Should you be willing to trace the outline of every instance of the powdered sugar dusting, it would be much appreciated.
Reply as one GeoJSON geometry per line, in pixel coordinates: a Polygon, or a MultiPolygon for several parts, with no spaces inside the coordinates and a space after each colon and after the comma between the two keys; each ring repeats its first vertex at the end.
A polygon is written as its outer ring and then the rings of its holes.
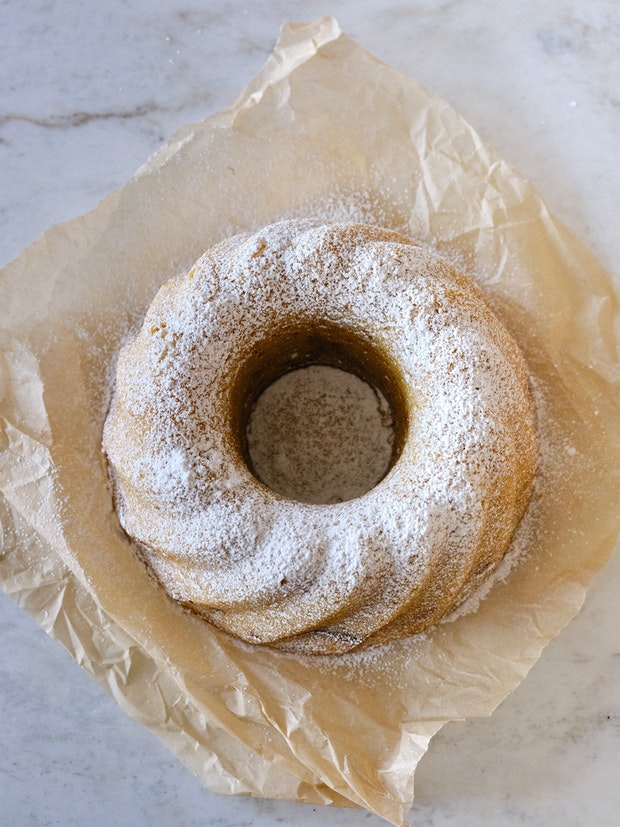
{"type": "Polygon", "coordinates": [[[331,189],[317,198],[305,201],[295,210],[291,211],[287,217],[311,220],[321,224],[354,223],[387,228],[408,236],[409,217],[406,211],[397,209],[393,193],[385,193],[373,188],[351,188],[341,186],[331,189]]]}
{"type": "Polygon", "coordinates": [[[533,416],[526,369],[515,344],[493,316],[475,288],[449,266],[395,234],[363,226],[318,226],[302,220],[281,222],[255,234],[228,240],[205,255],[190,272],[161,287],[139,333],[124,349],[118,363],[116,395],[105,427],[104,446],[115,474],[125,530],[141,544],[152,570],[174,597],[250,643],[286,641],[302,651],[345,651],[368,639],[381,640],[382,630],[395,624],[410,632],[429,627],[458,603],[467,584],[502,558],[527,501],[536,454],[533,416]],[[355,500],[327,505],[294,502],[258,483],[239,454],[231,392],[243,364],[283,330],[311,327],[337,329],[382,354],[387,363],[398,366],[410,419],[400,458],[379,484],[355,500]]]}
{"type": "Polygon", "coordinates": [[[393,419],[389,404],[382,394],[355,375],[333,367],[316,365],[287,373],[267,388],[259,398],[249,422],[248,435],[249,456],[256,476],[270,488],[290,499],[314,503],[334,503],[350,500],[363,495],[381,480],[389,468],[393,452],[394,430],[393,419]]]}

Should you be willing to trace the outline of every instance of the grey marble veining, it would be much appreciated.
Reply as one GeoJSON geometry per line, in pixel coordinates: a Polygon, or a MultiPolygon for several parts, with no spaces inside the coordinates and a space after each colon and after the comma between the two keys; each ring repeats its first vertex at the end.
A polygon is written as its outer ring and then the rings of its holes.
{"type": "MultiPolygon", "coordinates": [[[[471,0],[257,2],[252,4],[219,0],[108,0],[69,0],[65,2],[4,0],[0,6],[0,265],[12,259],[50,225],[91,209],[105,193],[123,184],[176,127],[230,105],[270,53],[281,22],[334,14],[344,31],[379,58],[440,94],[474,125],[483,138],[535,184],[552,210],[620,276],[620,225],[618,151],[620,132],[620,13],[616,0],[522,0],[518,3],[471,0]]],[[[419,769],[411,823],[439,827],[528,824],[549,827],[590,824],[605,827],[618,824],[620,732],[620,557],[618,553],[589,591],[583,611],[549,647],[523,683],[490,718],[447,726],[434,740],[419,769]]],[[[3,656],[0,662],[0,825],[113,825],[124,812],[129,824],[241,827],[245,825],[380,825],[380,819],[358,811],[327,810],[279,802],[222,798],[209,793],[143,728],[123,714],[66,654],[0,592],[0,630],[3,656]]]]}

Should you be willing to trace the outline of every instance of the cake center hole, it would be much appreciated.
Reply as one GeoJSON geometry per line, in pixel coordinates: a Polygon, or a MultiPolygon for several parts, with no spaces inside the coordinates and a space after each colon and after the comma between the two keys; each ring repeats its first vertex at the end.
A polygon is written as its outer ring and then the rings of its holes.
{"type": "Polygon", "coordinates": [[[396,427],[392,408],[382,393],[355,374],[339,368],[319,364],[294,369],[276,379],[258,396],[248,416],[246,430],[247,455],[251,470],[258,479],[274,491],[296,501],[319,504],[342,502],[359,497],[371,490],[385,475],[393,463],[396,427]]]}

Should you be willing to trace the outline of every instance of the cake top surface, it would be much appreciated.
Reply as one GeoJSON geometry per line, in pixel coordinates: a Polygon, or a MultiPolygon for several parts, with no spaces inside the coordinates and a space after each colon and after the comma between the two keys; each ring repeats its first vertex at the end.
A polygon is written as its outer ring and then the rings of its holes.
{"type": "Polygon", "coordinates": [[[115,397],[103,441],[118,483],[123,526],[143,546],[158,553],[148,556],[162,580],[174,570],[182,578],[184,599],[207,601],[216,616],[233,610],[277,638],[284,604],[295,602],[301,625],[335,615],[345,603],[373,624],[387,621],[404,598],[432,584],[438,558],[455,576],[472,566],[471,555],[491,519],[506,524],[507,537],[514,529],[514,490],[503,508],[501,492],[514,488],[514,468],[528,463],[518,452],[533,453],[533,425],[526,370],[515,343],[490,310],[477,289],[454,268],[397,234],[361,225],[320,225],[295,219],[225,241],[206,253],[189,272],[166,283],[156,296],[137,335],[125,347],[119,358],[115,397]],[[409,418],[399,458],[384,478],[366,494],[342,503],[314,504],[295,502],[259,483],[239,454],[230,394],[243,364],[283,330],[343,330],[358,349],[373,348],[399,372],[409,418]]]}

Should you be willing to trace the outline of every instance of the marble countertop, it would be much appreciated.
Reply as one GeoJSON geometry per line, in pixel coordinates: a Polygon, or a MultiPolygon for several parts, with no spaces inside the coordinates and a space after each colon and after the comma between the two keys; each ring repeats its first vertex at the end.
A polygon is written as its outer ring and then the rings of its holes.
{"type": "MultiPolygon", "coordinates": [[[[617,162],[620,131],[620,14],[616,0],[524,0],[513,4],[484,0],[419,0],[412,2],[334,0],[330,5],[314,0],[246,4],[229,0],[107,0],[68,0],[64,2],[4,0],[0,5],[0,28],[4,35],[0,63],[0,266],[11,260],[51,225],[89,210],[108,192],[123,184],[178,125],[203,118],[232,102],[270,54],[281,22],[334,14],[344,31],[378,57],[443,96],[477,129],[481,136],[536,185],[553,212],[584,240],[620,280],[620,168],[617,162]]],[[[221,825],[380,825],[380,818],[358,811],[331,810],[281,802],[218,797],[208,791],[145,729],[127,717],[79,667],[5,595],[0,592],[0,630],[3,656],[0,662],[0,822],[4,825],[112,825],[123,812],[130,825],[221,825]]],[[[583,611],[546,650],[519,688],[489,718],[447,725],[434,740],[416,775],[416,801],[409,818],[412,825],[472,827],[476,825],[617,825],[619,812],[620,698],[620,556],[619,551],[588,593],[583,611]]]]}

